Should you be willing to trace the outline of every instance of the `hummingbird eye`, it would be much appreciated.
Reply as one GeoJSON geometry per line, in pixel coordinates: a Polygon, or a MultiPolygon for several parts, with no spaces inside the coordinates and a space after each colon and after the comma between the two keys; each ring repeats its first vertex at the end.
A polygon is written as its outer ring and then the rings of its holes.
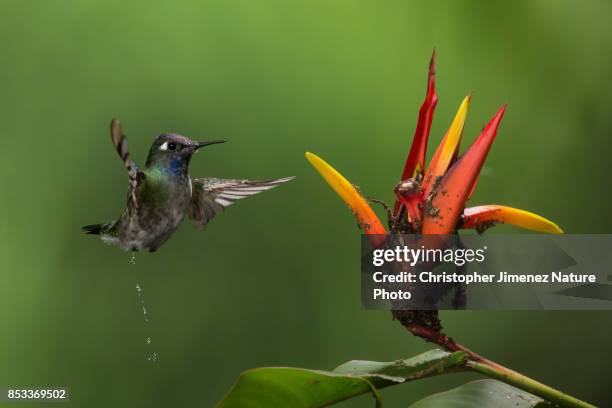
{"type": "Polygon", "coordinates": [[[170,150],[172,151],[176,150],[177,146],[177,144],[173,142],[165,142],[160,146],[160,150],[170,150]]]}

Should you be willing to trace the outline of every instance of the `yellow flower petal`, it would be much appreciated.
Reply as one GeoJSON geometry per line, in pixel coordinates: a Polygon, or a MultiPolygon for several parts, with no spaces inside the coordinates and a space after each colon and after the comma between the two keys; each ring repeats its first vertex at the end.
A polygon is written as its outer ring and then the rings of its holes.
{"type": "Polygon", "coordinates": [[[564,233],[562,229],[555,223],[536,214],[523,210],[511,207],[498,205],[484,205],[465,209],[462,217],[463,223],[462,228],[475,228],[478,230],[483,230],[497,223],[504,223],[539,232],[547,233],[560,234],[564,233]]]}
{"type": "Polygon", "coordinates": [[[461,139],[471,99],[471,95],[467,95],[463,100],[448,130],[433,156],[431,161],[425,174],[423,185],[424,196],[427,197],[434,185],[436,178],[445,174],[449,167],[453,158],[456,157],[461,139]]]}
{"type": "Polygon", "coordinates": [[[366,201],[352,184],[337,171],[321,158],[310,152],[305,153],[306,158],[349,207],[356,217],[360,225],[366,234],[386,234],[386,231],[379,219],[366,201]]]}

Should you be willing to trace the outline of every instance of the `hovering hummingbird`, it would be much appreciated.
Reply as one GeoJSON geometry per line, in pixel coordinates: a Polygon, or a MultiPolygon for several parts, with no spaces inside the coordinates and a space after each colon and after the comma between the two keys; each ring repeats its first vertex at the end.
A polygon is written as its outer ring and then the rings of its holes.
{"type": "Polygon", "coordinates": [[[190,178],[188,168],[191,157],[202,147],[226,142],[223,140],[217,140],[198,142],[177,134],[165,133],[158,136],[151,146],[144,169],[140,169],[131,159],[127,145],[127,140],[122,130],[119,120],[113,119],[111,123],[111,139],[128,172],[129,178],[129,185],[127,197],[127,207],[118,219],[108,223],[83,226],[84,233],[100,235],[104,242],[132,251],[148,250],[154,252],[176,232],[186,213],[198,229],[203,229],[211,219],[238,200],[268,190],[293,179],[293,177],[265,180],[251,180],[204,178],[190,178]]]}

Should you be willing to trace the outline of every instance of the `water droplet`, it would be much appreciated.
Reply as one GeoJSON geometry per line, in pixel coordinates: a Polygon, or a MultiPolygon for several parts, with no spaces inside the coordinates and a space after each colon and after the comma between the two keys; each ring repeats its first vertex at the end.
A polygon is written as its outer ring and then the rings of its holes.
{"type": "Polygon", "coordinates": [[[151,362],[154,363],[157,361],[158,357],[157,353],[155,352],[154,352],[150,355],[149,355],[147,359],[151,362]]]}
{"type": "MultiPolygon", "coordinates": [[[[143,290],[139,284],[140,283],[136,283],[136,289],[138,301],[141,306],[143,315],[143,319],[145,323],[145,330],[149,331],[148,327],[149,323],[148,313],[146,308],[143,294],[143,290]]],[[[153,353],[148,355],[147,359],[152,362],[156,362],[158,357],[156,352],[154,350],[153,353]]],[[[150,346],[152,342],[151,336],[147,336],[145,340],[146,344],[150,346]]]]}

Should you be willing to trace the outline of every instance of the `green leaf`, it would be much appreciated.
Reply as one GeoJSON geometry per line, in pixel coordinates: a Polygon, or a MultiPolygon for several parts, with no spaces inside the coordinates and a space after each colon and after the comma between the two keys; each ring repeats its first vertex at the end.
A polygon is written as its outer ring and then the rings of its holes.
{"type": "Polygon", "coordinates": [[[376,389],[442,373],[446,371],[458,371],[464,364],[468,356],[464,352],[449,353],[439,350],[432,350],[412,358],[390,362],[352,361],[344,364],[332,371],[324,371],[279,367],[257,368],[243,372],[227,396],[218,404],[218,408],[238,407],[243,408],[270,407],[324,407],[340,401],[366,393],[373,393],[376,399],[380,400],[376,389]]]}
{"type": "Polygon", "coordinates": [[[345,363],[332,371],[336,373],[351,375],[357,375],[365,377],[379,378],[396,382],[404,382],[408,380],[416,379],[437,374],[454,367],[462,366],[467,359],[467,354],[463,352],[450,353],[438,349],[434,349],[411,358],[404,360],[397,360],[394,362],[378,362],[355,360],[345,363]]]}
{"type": "Polygon", "coordinates": [[[432,395],[421,400],[410,406],[410,408],[471,408],[475,407],[484,408],[538,408],[551,407],[553,406],[538,397],[497,380],[486,379],[470,382],[454,389],[444,392],[432,395]]]}

